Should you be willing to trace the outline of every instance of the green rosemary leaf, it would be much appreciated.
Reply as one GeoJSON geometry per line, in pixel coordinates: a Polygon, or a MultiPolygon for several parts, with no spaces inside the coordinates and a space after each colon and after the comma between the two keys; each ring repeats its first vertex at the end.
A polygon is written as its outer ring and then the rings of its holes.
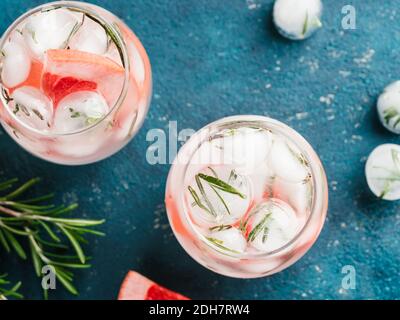
{"type": "Polygon", "coordinates": [[[53,240],[58,243],[62,242],[61,241],[61,240],[45,222],[38,220],[39,224],[44,228],[52,240],[53,240]]]}
{"type": "Polygon", "coordinates": [[[216,226],[209,228],[210,231],[222,231],[231,229],[233,227],[230,225],[220,225],[216,226]]]}
{"type": "Polygon", "coordinates": [[[63,276],[58,272],[56,272],[56,276],[57,278],[62,284],[70,293],[74,295],[78,295],[78,292],[76,288],[72,285],[71,281],[70,281],[63,276]]]}
{"type": "Polygon", "coordinates": [[[211,185],[217,188],[222,191],[233,194],[237,195],[243,199],[247,197],[235,188],[227,183],[217,178],[200,173],[197,176],[202,179],[206,181],[211,185]]]}
{"type": "Polygon", "coordinates": [[[229,216],[230,214],[231,216],[231,213],[228,206],[223,198],[219,193],[214,186],[210,185],[211,188],[215,193],[222,203],[226,210],[229,216]]]}
{"type": "Polygon", "coordinates": [[[0,191],[3,191],[12,187],[12,185],[16,183],[17,181],[18,183],[18,179],[13,179],[0,183],[0,191]]]}
{"type": "Polygon", "coordinates": [[[24,250],[18,241],[13,235],[13,234],[5,229],[3,231],[7,239],[10,244],[14,249],[18,255],[21,259],[26,260],[27,258],[26,254],[24,250]]]}
{"type": "Polygon", "coordinates": [[[1,199],[11,200],[17,198],[29,189],[36,184],[40,182],[40,180],[39,178],[36,178],[32,179],[24,184],[16,190],[12,192],[1,199]]]}
{"type": "Polygon", "coordinates": [[[6,239],[2,230],[0,228],[0,242],[3,246],[7,253],[10,253],[11,250],[9,245],[6,239]]]}
{"type": "Polygon", "coordinates": [[[307,34],[309,26],[309,15],[307,10],[306,15],[306,16],[303,26],[302,33],[302,37],[303,37],[307,34]]]}
{"type": "Polygon", "coordinates": [[[218,174],[216,172],[212,167],[208,167],[209,170],[211,171],[215,178],[218,178],[218,174]]]}
{"type": "Polygon", "coordinates": [[[35,272],[36,276],[39,277],[41,276],[42,264],[38,255],[34,248],[34,247],[30,241],[30,243],[31,255],[35,272]]]}
{"type": "Polygon", "coordinates": [[[254,228],[249,234],[248,237],[248,242],[253,242],[263,229],[265,228],[268,221],[272,213],[267,213],[264,217],[254,228]]]}
{"type": "Polygon", "coordinates": [[[391,149],[391,153],[393,162],[396,168],[399,172],[400,174],[400,154],[397,150],[393,149],[391,149]]]}
{"type": "MultiPolygon", "coordinates": [[[[391,107],[383,111],[384,120],[387,125],[389,125],[391,120],[395,118],[400,116],[400,115],[395,107],[391,107]]],[[[394,127],[397,127],[397,124],[395,124],[394,127]]]]}
{"type": "Polygon", "coordinates": [[[215,217],[217,217],[217,214],[214,208],[208,198],[205,191],[203,186],[200,180],[200,176],[198,175],[196,175],[195,178],[197,186],[203,198],[206,203],[210,213],[215,217]]]}
{"type": "Polygon", "coordinates": [[[60,228],[60,230],[64,233],[71,243],[78,256],[81,263],[84,264],[85,264],[86,260],[85,256],[81,247],[79,243],[73,235],[61,224],[57,223],[56,225],[60,228]]]}
{"type": "Polygon", "coordinates": [[[231,249],[224,246],[222,241],[221,240],[210,237],[206,237],[207,240],[212,243],[212,244],[220,249],[236,254],[240,254],[240,252],[231,249]]]}

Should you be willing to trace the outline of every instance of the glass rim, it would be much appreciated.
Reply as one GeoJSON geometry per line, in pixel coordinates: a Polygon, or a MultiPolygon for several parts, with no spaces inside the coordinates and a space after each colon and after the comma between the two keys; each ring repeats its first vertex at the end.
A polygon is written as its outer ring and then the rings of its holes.
{"type": "MultiPolygon", "coordinates": [[[[252,125],[256,124],[267,130],[274,130],[288,139],[298,147],[306,158],[309,163],[313,181],[313,198],[309,216],[304,224],[294,237],[283,246],[269,252],[249,253],[231,253],[220,250],[209,242],[205,238],[196,228],[191,221],[187,211],[183,192],[177,197],[178,207],[183,209],[183,215],[193,234],[208,247],[221,254],[232,258],[247,259],[258,259],[276,255],[289,248],[298,241],[308,228],[313,218],[317,215],[319,210],[323,210],[322,214],[326,216],[324,201],[325,193],[328,197],[328,191],[326,174],[319,157],[313,148],[302,135],[292,128],[280,121],[265,116],[255,115],[236,115],[220,119],[209,124],[197,131],[185,144],[182,149],[196,141],[196,146],[190,150],[189,160],[182,169],[182,180],[177,182],[184,187],[187,170],[190,164],[190,160],[198,149],[206,142],[208,138],[222,130],[242,127],[247,124],[252,125]],[[313,156],[311,160],[310,154],[313,156]]],[[[170,186],[167,182],[167,191],[170,186]]]]}
{"type": "MultiPolygon", "coordinates": [[[[52,138],[77,135],[82,134],[95,128],[101,124],[116,110],[121,106],[127,94],[130,78],[130,61],[126,44],[119,30],[113,24],[109,22],[96,12],[89,7],[92,6],[98,7],[94,4],[88,3],[83,3],[76,1],[55,1],[41,5],[29,10],[15,20],[7,29],[3,34],[0,40],[0,48],[4,47],[5,43],[17,25],[18,25],[33,14],[43,11],[43,9],[73,8],[83,13],[88,13],[98,19],[102,26],[111,29],[116,37],[121,47],[121,51],[124,65],[124,82],[117,100],[107,113],[98,121],[82,129],[64,133],[43,131],[32,127],[17,117],[8,107],[2,94],[0,96],[1,102],[9,116],[25,129],[38,135],[52,138]]],[[[6,88],[0,80],[0,85],[2,90],[6,88]]]]}

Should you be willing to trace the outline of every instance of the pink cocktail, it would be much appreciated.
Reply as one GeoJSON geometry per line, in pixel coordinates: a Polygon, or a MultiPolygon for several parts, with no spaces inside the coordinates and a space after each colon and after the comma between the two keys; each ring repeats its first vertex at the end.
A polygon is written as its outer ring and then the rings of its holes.
{"type": "Polygon", "coordinates": [[[71,165],[85,164],[98,161],[115,153],[125,146],[139,130],[147,113],[150,102],[152,89],[151,68],[148,57],[141,43],[127,25],[111,13],[100,7],[85,3],[62,1],[44,5],[33,9],[16,20],[3,35],[1,42],[1,98],[0,113],[2,126],[18,144],[31,153],[43,159],[57,163],[71,165]]]}
{"type": "Polygon", "coordinates": [[[181,149],[171,169],[168,179],[166,193],[166,205],[170,223],[177,238],[187,253],[204,266],[218,273],[233,277],[250,278],[265,276],[281,271],[300,259],[316,240],[323,226],[327,210],[328,194],[326,177],[320,161],[312,147],[295,131],[282,123],[265,117],[255,116],[236,116],[220,120],[209,125],[197,132],[181,149]]]}

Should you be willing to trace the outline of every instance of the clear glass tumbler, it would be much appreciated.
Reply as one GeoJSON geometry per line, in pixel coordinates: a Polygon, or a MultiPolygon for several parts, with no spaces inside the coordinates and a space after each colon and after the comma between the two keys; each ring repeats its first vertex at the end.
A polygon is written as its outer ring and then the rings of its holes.
{"type": "Polygon", "coordinates": [[[169,220],[176,237],[188,254],[203,266],[223,275],[240,278],[254,278],[270,275],[289,267],[304,255],[316,240],[324,224],[328,203],[328,190],[326,176],[322,165],[316,153],[306,140],[294,130],[282,123],[266,117],[249,115],[242,115],[225,118],[210,124],[193,135],[181,149],[170,170],[166,190],[166,206],[169,220]]]}
{"type": "Polygon", "coordinates": [[[2,55],[0,63],[1,75],[1,92],[0,117],[3,127],[18,144],[37,157],[59,164],[78,165],[96,162],[112,155],[125,146],[135,135],[141,126],[149,108],[152,91],[152,78],[150,62],[145,50],[138,38],[126,24],[110,12],[96,5],[80,2],[61,1],[50,3],[34,8],[17,19],[3,35],[0,45],[2,55]]]}

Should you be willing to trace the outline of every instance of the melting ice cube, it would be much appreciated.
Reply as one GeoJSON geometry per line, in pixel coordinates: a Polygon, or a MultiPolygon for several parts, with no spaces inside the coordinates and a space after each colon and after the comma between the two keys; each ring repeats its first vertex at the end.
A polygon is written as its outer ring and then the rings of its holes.
{"type": "Polygon", "coordinates": [[[285,180],[295,182],[300,182],[309,179],[310,171],[308,166],[308,162],[302,153],[293,145],[289,142],[281,138],[275,137],[269,156],[269,165],[273,172],[273,174],[285,180]]]}
{"type": "Polygon", "coordinates": [[[13,99],[10,103],[13,113],[29,126],[36,129],[41,130],[48,131],[51,125],[53,112],[52,102],[39,90],[33,87],[24,86],[15,90],[11,97],[13,99]]]}
{"type": "Polygon", "coordinates": [[[246,174],[254,172],[255,170],[259,172],[262,171],[264,172],[268,170],[267,166],[267,157],[271,150],[272,141],[272,133],[269,131],[261,129],[245,128],[240,128],[236,129],[231,129],[224,132],[224,137],[213,141],[216,146],[222,150],[223,154],[223,162],[226,164],[232,164],[236,166],[239,173],[246,174]]]}
{"type": "Polygon", "coordinates": [[[2,81],[7,88],[12,88],[24,82],[28,78],[31,66],[31,62],[29,54],[26,48],[21,44],[16,41],[12,41],[6,43],[2,50],[3,58],[2,72],[1,75],[2,81]]]}
{"type": "Polygon", "coordinates": [[[251,198],[250,185],[248,179],[244,176],[237,173],[233,167],[223,166],[211,166],[198,173],[188,188],[187,195],[187,201],[191,207],[192,217],[198,225],[205,227],[215,226],[217,224],[231,224],[240,220],[246,213],[249,207],[251,198]]]}
{"type": "Polygon", "coordinates": [[[293,208],[294,208],[298,216],[307,217],[310,212],[312,203],[313,191],[313,186],[312,182],[311,177],[307,181],[296,182],[288,181],[278,177],[272,180],[272,189],[273,197],[280,199],[286,202],[293,208]]]}
{"type": "Polygon", "coordinates": [[[100,55],[104,54],[107,50],[108,46],[108,37],[103,27],[98,23],[86,17],[83,24],[69,42],[69,46],[71,49],[78,50],[100,55]]]}
{"type": "Polygon", "coordinates": [[[67,96],[61,100],[55,111],[54,123],[53,127],[55,132],[60,133],[67,133],[77,131],[94,124],[103,118],[108,113],[109,108],[104,98],[99,93],[88,91],[78,91],[67,96]]]}
{"type": "Polygon", "coordinates": [[[390,144],[385,144],[376,148],[370,155],[366,164],[366,176],[369,187],[375,195],[384,199],[392,201],[400,199],[400,145],[390,144]]]}
{"type": "Polygon", "coordinates": [[[66,48],[70,39],[76,31],[77,31],[83,20],[83,15],[81,14],[73,13],[66,9],[61,8],[48,11],[49,12],[41,12],[30,17],[22,31],[27,44],[36,58],[42,59],[45,51],[49,49],[62,49],[66,48]]]}
{"type": "Polygon", "coordinates": [[[286,203],[278,199],[271,198],[255,207],[252,212],[250,212],[244,224],[246,230],[248,242],[257,250],[265,252],[270,252],[280,248],[294,238],[300,227],[296,214],[292,208],[286,203]]]}
{"type": "Polygon", "coordinates": [[[247,244],[246,240],[241,231],[236,228],[232,227],[224,230],[218,230],[211,232],[207,239],[212,243],[221,249],[233,252],[242,253],[246,250],[247,244]]]}

